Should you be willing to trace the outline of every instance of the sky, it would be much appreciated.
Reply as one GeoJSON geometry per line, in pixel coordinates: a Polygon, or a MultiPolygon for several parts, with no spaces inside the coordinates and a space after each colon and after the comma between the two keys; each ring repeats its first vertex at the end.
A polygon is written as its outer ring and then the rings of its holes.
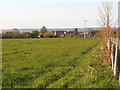
{"type": "MultiPolygon", "coordinates": [[[[75,28],[82,28],[85,26],[83,20],[88,20],[87,25],[87,27],[98,27],[99,25],[97,21],[99,18],[98,8],[99,8],[103,7],[101,6],[102,0],[0,0],[0,28],[2,29],[21,28],[40,28],[43,26],[45,26],[51,28],[75,28]]],[[[114,17],[117,21],[117,4],[119,0],[114,0],[114,7],[113,5],[114,13],[114,17]]]]}

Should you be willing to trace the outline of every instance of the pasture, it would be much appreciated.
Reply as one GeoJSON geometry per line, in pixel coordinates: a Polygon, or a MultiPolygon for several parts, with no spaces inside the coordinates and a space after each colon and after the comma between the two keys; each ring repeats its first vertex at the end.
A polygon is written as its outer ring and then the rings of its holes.
{"type": "Polygon", "coordinates": [[[113,88],[118,87],[117,85],[117,81],[113,79],[112,71],[103,64],[102,63],[102,58],[99,45],[98,45],[100,41],[101,40],[93,38],[89,38],[85,40],[81,38],[55,38],[51,39],[49,38],[46,38],[42,39],[3,39],[2,42],[2,64],[3,68],[2,66],[3,75],[2,73],[3,82],[2,84],[3,88],[98,88],[113,88]]]}

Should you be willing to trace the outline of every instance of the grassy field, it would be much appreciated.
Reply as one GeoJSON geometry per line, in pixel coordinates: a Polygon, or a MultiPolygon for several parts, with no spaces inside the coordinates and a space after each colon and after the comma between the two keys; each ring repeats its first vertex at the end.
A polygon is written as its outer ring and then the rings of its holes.
{"type": "Polygon", "coordinates": [[[113,88],[118,87],[117,85],[117,81],[113,79],[112,71],[103,64],[102,63],[102,58],[99,45],[98,44],[100,40],[92,38],[84,40],[85,39],[75,38],[58,38],[54,39],[4,39],[3,42],[2,61],[3,59],[3,84],[2,82],[3,88],[12,88],[10,87],[19,88],[113,88]]]}

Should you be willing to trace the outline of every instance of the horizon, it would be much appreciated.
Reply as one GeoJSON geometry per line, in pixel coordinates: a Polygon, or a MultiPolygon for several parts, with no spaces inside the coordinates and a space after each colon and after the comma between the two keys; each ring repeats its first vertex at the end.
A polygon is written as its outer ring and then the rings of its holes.
{"type": "MultiPolygon", "coordinates": [[[[79,29],[86,28],[84,27],[47,27],[45,28],[52,29],[63,29],[76,28],[81,28],[79,29]]],[[[38,29],[43,28],[41,27],[39,28],[3,28],[3,30],[8,29],[38,29]]],[[[85,27],[87,28],[102,28],[98,26],[98,27],[85,27]]],[[[0,30],[2,30],[1,27],[0,30]]]]}
{"type": "MultiPolygon", "coordinates": [[[[19,31],[26,32],[32,32],[33,30],[40,31],[41,28],[20,28],[22,29],[17,28],[13,28],[11,29],[3,29],[1,30],[0,28],[0,31],[8,31],[14,29],[18,29],[19,31]]],[[[71,31],[75,29],[76,28],[47,28],[48,31],[71,31]]],[[[91,30],[101,30],[101,28],[99,27],[96,27],[92,28],[78,28],[77,27],[78,31],[91,30]]]]}

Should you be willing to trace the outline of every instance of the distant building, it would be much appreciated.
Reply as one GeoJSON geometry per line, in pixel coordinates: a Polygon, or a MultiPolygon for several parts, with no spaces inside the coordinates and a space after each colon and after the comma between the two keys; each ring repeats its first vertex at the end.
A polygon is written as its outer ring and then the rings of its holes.
{"type": "Polygon", "coordinates": [[[62,36],[63,36],[68,32],[64,31],[54,31],[54,35],[57,36],[61,37],[62,36]]]}
{"type": "Polygon", "coordinates": [[[89,33],[88,36],[89,37],[100,37],[101,35],[101,30],[92,30],[87,32],[89,33]]]}
{"type": "Polygon", "coordinates": [[[66,35],[73,35],[74,34],[73,31],[70,31],[66,32],[66,35]]]}
{"type": "Polygon", "coordinates": [[[0,34],[2,34],[2,32],[4,31],[0,30],[0,34]]]}

